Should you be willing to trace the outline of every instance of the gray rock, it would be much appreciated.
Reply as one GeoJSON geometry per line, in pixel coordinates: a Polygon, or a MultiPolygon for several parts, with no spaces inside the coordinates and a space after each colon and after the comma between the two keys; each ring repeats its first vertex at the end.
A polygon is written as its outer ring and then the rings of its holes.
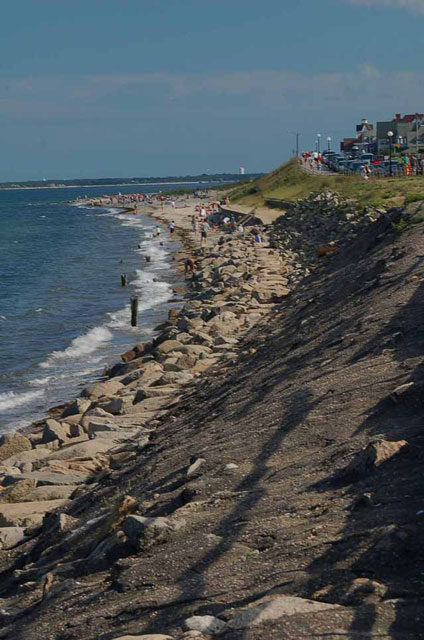
{"type": "Polygon", "coordinates": [[[232,629],[241,629],[248,628],[260,625],[266,622],[276,620],[280,618],[297,614],[313,614],[320,611],[339,608],[339,605],[332,604],[310,600],[292,596],[267,596],[254,602],[246,608],[237,612],[228,626],[232,629]]]}
{"type": "Polygon", "coordinates": [[[90,400],[83,398],[77,398],[77,399],[68,404],[65,408],[62,414],[62,418],[66,418],[66,417],[75,415],[76,414],[82,414],[90,408],[91,402],[90,400]]]}
{"type": "Polygon", "coordinates": [[[30,491],[22,502],[66,499],[70,498],[73,493],[78,487],[78,485],[45,485],[43,486],[38,486],[30,491]]]}
{"type": "Polygon", "coordinates": [[[0,549],[10,549],[22,541],[25,537],[24,533],[25,529],[21,527],[4,527],[0,528],[0,549]]]}
{"type": "Polygon", "coordinates": [[[91,400],[100,398],[102,396],[108,396],[113,395],[125,386],[122,383],[116,380],[110,380],[108,381],[96,383],[87,387],[83,392],[83,395],[91,400]]]}
{"type": "Polygon", "coordinates": [[[148,633],[147,635],[137,636],[119,636],[119,638],[115,638],[112,640],[175,640],[170,636],[164,636],[163,633],[148,633]]]}
{"type": "Polygon", "coordinates": [[[54,485],[77,485],[85,482],[89,478],[89,474],[77,473],[68,473],[64,474],[46,471],[35,471],[37,472],[25,473],[18,476],[4,476],[3,485],[7,486],[23,480],[34,480],[37,484],[37,486],[54,485]]]}
{"type": "Polygon", "coordinates": [[[191,479],[197,477],[202,473],[200,469],[205,462],[205,458],[199,458],[193,462],[188,469],[186,473],[186,475],[187,479],[191,479]]]}
{"type": "Polygon", "coordinates": [[[22,452],[31,450],[32,448],[30,440],[24,436],[18,433],[12,434],[5,434],[0,437],[0,462],[7,459],[22,452]]]}
{"type": "Polygon", "coordinates": [[[64,444],[68,441],[69,433],[66,428],[65,425],[60,423],[53,419],[47,419],[43,432],[43,443],[47,443],[56,440],[58,440],[60,444],[64,444]]]}
{"type": "Polygon", "coordinates": [[[29,527],[38,525],[42,522],[44,515],[48,512],[63,506],[67,505],[70,501],[61,499],[62,500],[49,500],[37,502],[25,502],[13,504],[0,504],[0,527],[11,527],[16,526],[29,527]]]}
{"type": "Polygon", "coordinates": [[[152,546],[167,539],[170,534],[185,525],[184,521],[176,521],[163,517],[147,517],[134,515],[130,515],[124,522],[122,527],[130,542],[137,548],[147,548],[152,546]]]}
{"type": "Polygon", "coordinates": [[[216,635],[222,633],[227,627],[227,623],[214,616],[210,615],[203,615],[201,616],[193,616],[185,620],[185,625],[188,630],[193,630],[212,635],[216,635]]]}

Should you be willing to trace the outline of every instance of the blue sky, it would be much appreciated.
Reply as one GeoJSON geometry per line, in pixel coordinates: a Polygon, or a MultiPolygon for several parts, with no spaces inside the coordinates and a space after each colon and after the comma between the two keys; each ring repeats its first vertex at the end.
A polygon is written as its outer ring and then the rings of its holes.
{"type": "Polygon", "coordinates": [[[54,0],[18,0],[3,7],[0,34],[0,181],[39,178],[173,175],[202,172],[235,171],[242,164],[249,171],[268,171],[288,158],[295,142],[291,131],[302,131],[302,147],[313,148],[317,132],[334,140],[351,135],[355,124],[364,116],[372,120],[389,118],[396,112],[412,112],[424,110],[423,69],[424,0],[245,0],[54,0]]]}

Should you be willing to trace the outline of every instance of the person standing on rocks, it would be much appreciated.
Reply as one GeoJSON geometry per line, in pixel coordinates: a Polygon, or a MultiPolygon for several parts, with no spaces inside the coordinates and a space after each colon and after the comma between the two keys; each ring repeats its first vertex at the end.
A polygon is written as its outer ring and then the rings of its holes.
{"type": "Polygon", "coordinates": [[[201,247],[207,246],[206,245],[207,235],[210,230],[210,225],[205,220],[201,225],[201,247]]]}
{"type": "Polygon", "coordinates": [[[169,224],[169,231],[171,235],[174,233],[175,227],[175,223],[173,219],[169,224]]]}

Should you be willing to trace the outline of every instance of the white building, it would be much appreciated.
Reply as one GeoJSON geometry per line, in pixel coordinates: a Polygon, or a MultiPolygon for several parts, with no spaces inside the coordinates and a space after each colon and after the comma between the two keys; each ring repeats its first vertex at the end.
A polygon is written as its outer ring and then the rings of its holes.
{"type": "Polygon", "coordinates": [[[245,168],[241,166],[239,168],[239,175],[245,175],[245,168]]]}

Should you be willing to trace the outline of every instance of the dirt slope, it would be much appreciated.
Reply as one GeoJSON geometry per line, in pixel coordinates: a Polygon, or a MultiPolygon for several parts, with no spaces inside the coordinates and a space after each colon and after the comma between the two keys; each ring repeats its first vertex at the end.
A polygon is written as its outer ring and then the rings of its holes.
{"type": "MultiPolygon", "coordinates": [[[[423,304],[424,260],[422,224],[397,237],[387,221],[381,221],[343,252],[324,261],[275,314],[246,337],[242,360],[231,368],[215,369],[193,393],[187,392],[170,419],[160,425],[151,443],[125,471],[110,475],[103,490],[81,504],[78,517],[88,519],[98,515],[102,500],[109,502],[128,493],[142,502],[144,515],[170,517],[179,527],[146,545],[141,552],[93,566],[84,561],[61,579],[64,589],[25,611],[25,587],[17,586],[8,570],[2,576],[4,608],[1,618],[5,636],[18,640],[112,639],[127,634],[165,633],[180,639],[186,617],[210,614],[230,623],[234,612],[266,595],[286,594],[342,606],[310,614],[300,613],[243,629],[228,628],[219,638],[237,640],[319,638],[395,638],[401,640],[424,637],[421,602],[424,595],[424,515],[416,515],[424,509],[423,458],[423,304]],[[409,446],[373,471],[366,467],[357,477],[342,472],[363,447],[374,440],[407,441],[409,446]],[[185,478],[191,460],[203,458],[198,477],[185,478]],[[395,389],[408,382],[416,383],[393,395],[395,389]]],[[[83,558],[83,542],[75,541],[74,559],[83,558]]],[[[24,566],[19,556],[13,569],[24,566]]]]}

